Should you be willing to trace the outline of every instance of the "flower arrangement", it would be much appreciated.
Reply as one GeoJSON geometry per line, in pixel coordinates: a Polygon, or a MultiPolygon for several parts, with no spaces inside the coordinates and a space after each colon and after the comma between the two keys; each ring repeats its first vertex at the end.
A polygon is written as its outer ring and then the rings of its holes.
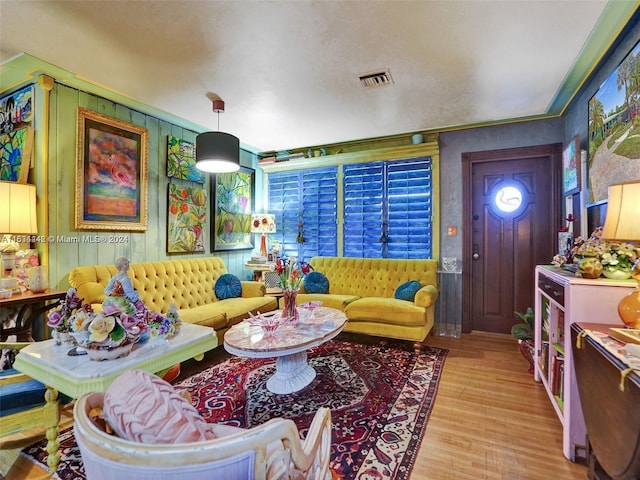
{"type": "Polygon", "coordinates": [[[288,258],[280,258],[275,261],[275,272],[279,275],[280,281],[280,287],[284,290],[295,290],[299,289],[300,284],[305,275],[311,271],[312,267],[306,262],[299,262],[295,257],[288,258]]]}
{"type": "Polygon", "coordinates": [[[103,311],[95,315],[87,327],[90,334],[88,338],[88,346],[116,347],[124,343],[127,339],[131,341],[135,342],[140,334],[144,326],[140,324],[140,320],[134,316],[131,316],[117,308],[113,306],[107,305],[103,311]]]}
{"type": "Polygon", "coordinates": [[[605,272],[611,272],[620,271],[628,273],[630,275],[638,258],[634,246],[628,243],[607,241],[602,239],[602,227],[597,227],[588,239],[584,240],[580,237],[576,238],[574,245],[570,252],[571,256],[578,259],[591,257],[598,259],[601,263],[605,272]]]}
{"type": "Polygon", "coordinates": [[[80,331],[86,329],[91,316],[92,310],[90,305],[82,303],[82,299],[78,298],[77,291],[73,288],[69,288],[64,299],[55,307],[48,312],[47,317],[47,325],[56,331],[61,333],[73,331],[80,331]]]}
{"type": "Polygon", "coordinates": [[[179,333],[182,322],[173,303],[170,306],[166,316],[159,314],[149,314],[148,323],[151,338],[163,337],[168,338],[178,333],[179,333]]]}

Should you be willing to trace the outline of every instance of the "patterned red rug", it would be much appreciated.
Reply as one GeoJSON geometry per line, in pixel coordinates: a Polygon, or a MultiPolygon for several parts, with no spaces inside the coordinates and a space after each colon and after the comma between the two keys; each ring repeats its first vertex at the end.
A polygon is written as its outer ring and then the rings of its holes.
{"type": "MultiPolygon", "coordinates": [[[[188,390],[196,407],[209,422],[219,422],[241,427],[252,427],[274,417],[292,418],[304,436],[319,405],[332,408],[333,437],[331,466],[337,477],[343,479],[382,478],[404,480],[410,475],[436,394],[439,380],[447,350],[427,347],[418,355],[407,342],[390,342],[386,345],[357,343],[341,340],[334,340],[309,351],[309,361],[318,374],[313,382],[299,392],[286,395],[271,394],[266,388],[266,381],[275,369],[275,361],[231,357],[176,384],[176,388],[188,390]]],[[[59,479],[85,479],[80,455],[71,428],[60,434],[61,461],[57,473],[59,479]]],[[[46,467],[46,439],[23,450],[22,455],[46,467]]]]}

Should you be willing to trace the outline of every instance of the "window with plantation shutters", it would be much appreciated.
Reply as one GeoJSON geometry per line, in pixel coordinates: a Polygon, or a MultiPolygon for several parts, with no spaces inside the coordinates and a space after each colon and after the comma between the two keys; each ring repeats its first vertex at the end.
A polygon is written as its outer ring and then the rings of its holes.
{"type": "Polygon", "coordinates": [[[384,162],[376,162],[372,163],[352,164],[343,166],[343,189],[344,193],[343,208],[344,223],[343,232],[344,238],[343,257],[353,257],[378,258],[383,256],[383,244],[381,239],[384,217],[384,186],[385,182],[384,167],[384,162]]]}
{"type": "Polygon", "coordinates": [[[296,257],[307,261],[314,256],[337,256],[337,167],[329,167],[291,172],[282,172],[270,174],[268,191],[269,213],[276,215],[276,233],[270,235],[270,241],[276,240],[283,245],[283,254],[296,257]]]}
{"type": "Polygon", "coordinates": [[[344,241],[343,256],[348,257],[387,258],[431,258],[432,252],[431,232],[432,218],[431,174],[431,157],[425,157],[398,161],[365,163],[344,166],[344,241]]]}
{"type": "Polygon", "coordinates": [[[400,258],[404,259],[423,258],[432,258],[432,206],[431,159],[426,157],[386,163],[386,199],[387,205],[386,258],[400,258]]]}

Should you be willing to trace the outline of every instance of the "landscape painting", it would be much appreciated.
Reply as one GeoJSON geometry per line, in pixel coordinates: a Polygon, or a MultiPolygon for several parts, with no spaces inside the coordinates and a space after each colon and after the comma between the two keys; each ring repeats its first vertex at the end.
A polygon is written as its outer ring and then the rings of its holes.
{"type": "Polygon", "coordinates": [[[593,204],[606,201],[608,194],[608,187],[613,184],[640,180],[640,118],[638,117],[640,97],[640,41],[610,76],[604,82],[589,102],[589,192],[588,203],[593,204]]]}
{"type": "Polygon", "coordinates": [[[148,138],[147,129],[79,107],[78,120],[78,137],[76,195],[76,228],[87,230],[113,230],[146,231],[147,227],[147,147],[148,138]]]}

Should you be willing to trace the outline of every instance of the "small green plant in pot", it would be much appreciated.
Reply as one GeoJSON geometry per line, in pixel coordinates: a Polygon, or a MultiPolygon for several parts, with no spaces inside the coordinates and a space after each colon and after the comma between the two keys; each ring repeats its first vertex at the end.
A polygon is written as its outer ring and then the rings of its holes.
{"type": "Polygon", "coordinates": [[[535,317],[533,307],[528,307],[525,313],[515,311],[514,314],[523,322],[512,325],[511,335],[518,340],[520,352],[529,363],[529,373],[533,373],[534,369],[534,333],[535,317]]]}
{"type": "Polygon", "coordinates": [[[511,331],[511,335],[515,338],[519,340],[534,340],[534,328],[535,318],[534,311],[532,307],[528,307],[525,313],[515,311],[514,313],[522,322],[516,324],[512,326],[511,331]]]}

